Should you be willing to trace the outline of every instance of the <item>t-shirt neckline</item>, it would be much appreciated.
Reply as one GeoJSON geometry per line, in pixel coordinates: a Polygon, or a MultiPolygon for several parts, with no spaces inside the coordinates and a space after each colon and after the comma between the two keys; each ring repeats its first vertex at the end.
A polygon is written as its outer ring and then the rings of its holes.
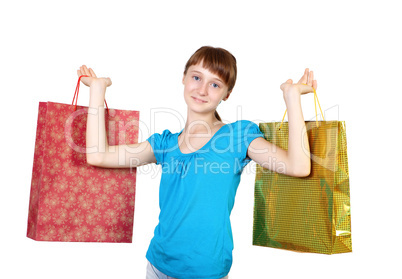
{"type": "Polygon", "coordinates": [[[216,131],[208,141],[207,143],[197,150],[193,152],[189,153],[183,153],[181,152],[178,140],[178,138],[184,129],[184,127],[178,134],[177,132],[176,141],[177,149],[179,153],[180,154],[185,156],[188,155],[192,155],[198,153],[202,150],[207,146],[209,145],[212,140],[221,130],[229,124],[225,124],[216,131]]]}

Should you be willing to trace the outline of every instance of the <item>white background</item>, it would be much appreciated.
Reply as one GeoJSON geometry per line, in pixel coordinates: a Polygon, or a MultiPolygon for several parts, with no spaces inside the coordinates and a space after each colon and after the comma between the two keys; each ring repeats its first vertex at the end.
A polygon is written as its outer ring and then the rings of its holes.
{"type": "MultiPolygon", "coordinates": [[[[402,21],[396,1],[180,1],[1,1],[0,8],[1,147],[0,226],[0,278],[145,278],[146,261],[145,254],[158,218],[158,192],[160,173],[151,169],[138,169],[133,244],[66,243],[36,242],[26,237],[26,230],[38,106],[39,101],[71,103],[77,79],[76,70],[83,64],[93,67],[98,76],[110,76],[114,84],[106,92],[110,108],[137,110],[141,112],[140,141],[144,140],[153,132],[160,132],[166,129],[176,132],[183,128],[186,110],[181,81],[184,64],[193,52],[203,45],[225,47],[236,56],[238,63],[238,81],[230,99],[220,105],[218,110],[225,123],[244,118],[258,123],[281,120],[285,107],[279,86],[288,78],[299,79],[305,67],[314,70],[318,85],[317,94],[329,120],[346,120],[350,176],[353,253],[333,255],[309,254],[252,246],[252,233],[254,182],[254,162],[250,163],[242,177],[232,215],[235,249],[230,278],[351,278],[373,276],[384,278],[400,278],[400,255],[393,254],[401,250],[400,219],[401,181],[400,177],[401,155],[400,111],[402,46],[400,36],[402,21]],[[181,117],[168,113],[154,113],[155,123],[151,123],[151,113],[160,109],[171,109],[181,117]]],[[[305,120],[314,118],[313,96],[302,96],[305,120]]],[[[79,104],[88,105],[88,88],[82,85],[79,104]]]]}

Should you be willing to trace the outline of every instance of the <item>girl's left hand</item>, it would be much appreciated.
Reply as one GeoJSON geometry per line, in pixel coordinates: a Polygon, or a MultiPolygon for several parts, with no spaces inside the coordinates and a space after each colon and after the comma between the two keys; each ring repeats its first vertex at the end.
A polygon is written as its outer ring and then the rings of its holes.
{"type": "Polygon", "coordinates": [[[290,95],[300,95],[309,93],[313,92],[313,88],[317,90],[317,80],[314,80],[314,73],[307,68],[306,68],[304,73],[300,80],[296,83],[294,84],[292,80],[293,79],[289,79],[284,83],[280,86],[280,87],[283,92],[285,98],[290,95]]]}
{"type": "Polygon", "coordinates": [[[82,65],[77,71],[77,74],[78,76],[85,75],[88,77],[82,77],[81,80],[82,83],[89,87],[94,83],[98,82],[102,82],[106,87],[110,86],[112,83],[110,78],[98,78],[94,72],[93,69],[89,68],[88,69],[86,65],[82,65]]]}

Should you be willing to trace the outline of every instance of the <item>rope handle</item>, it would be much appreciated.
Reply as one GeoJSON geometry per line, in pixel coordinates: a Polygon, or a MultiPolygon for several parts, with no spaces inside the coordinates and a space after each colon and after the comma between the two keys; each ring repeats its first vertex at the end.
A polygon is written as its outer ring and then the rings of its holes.
{"type": "MultiPolygon", "coordinates": [[[[90,77],[86,75],[81,75],[78,79],[77,85],[75,91],[72,103],[73,106],[74,104],[74,111],[76,111],[78,99],[79,90],[80,86],[80,82],[82,77],[90,77]],[[75,101],[75,106],[74,103],[74,99],[75,101]]],[[[104,100],[107,110],[107,113],[109,113],[109,111],[106,100],[104,100]]]]}
{"type": "MultiPolygon", "coordinates": [[[[315,88],[313,87],[314,96],[315,112],[316,121],[316,125],[318,128],[317,111],[317,102],[318,104],[320,109],[321,115],[324,121],[325,121],[325,120],[320,104],[318,100],[317,94],[315,88]]],[[[284,121],[287,111],[287,109],[286,109],[282,119],[281,124],[279,128],[279,130],[280,130],[284,121]]],[[[304,84],[302,85],[306,85],[308,84],[304,84]]]]}

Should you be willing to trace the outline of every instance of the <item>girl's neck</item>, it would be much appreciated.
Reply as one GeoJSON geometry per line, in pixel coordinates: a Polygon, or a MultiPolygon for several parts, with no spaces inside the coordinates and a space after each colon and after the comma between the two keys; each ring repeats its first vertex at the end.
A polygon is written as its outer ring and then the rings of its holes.
{"type": "Polygon", "coordinates": [[[224,124],[215,117],[214,113],[210,114],[200,114],[193,112],[188,112],[187,114],[187,118],[186,123],[184,129],[182,133],[187,134],[191,134],[204,133],[213,132],[218,129],[224,124]]]}

